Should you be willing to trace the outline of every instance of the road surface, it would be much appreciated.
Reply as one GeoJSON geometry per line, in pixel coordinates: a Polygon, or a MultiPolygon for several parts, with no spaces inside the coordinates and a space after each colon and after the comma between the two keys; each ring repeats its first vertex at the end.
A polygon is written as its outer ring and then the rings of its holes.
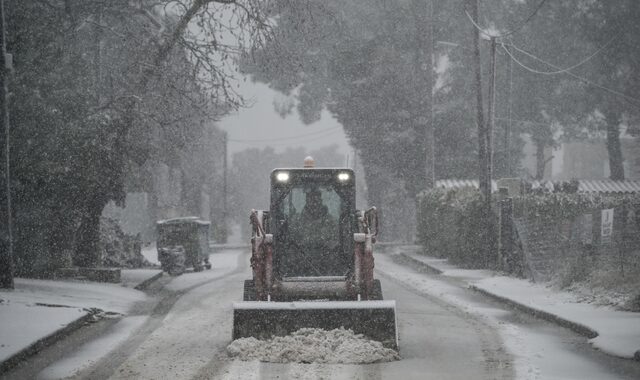
{"type": "MultiPolygon", "coordinates": [[[[123,320],[103,321],[82,329],[58,344],[44,351],[8,376],[15,379],[54,378],[72,374],[82,355],[86,356],[92,342],[100,342],[117,333],[116,327],[129,320],[130,332],[109,353],[99,354],[70,378],[83,379],[401,379],[512,379],[592,378],[584,373],[607,379],[627,379],[638,378],[637,366],[596,353],[589,349],[585,339],[567,330],[516,313],[480,295],[426,273],[422,273],[380,254],[377,260],[377,275],[381,280],[385,299],[396,299],[401,361],[364,365],[309,364],[296,363],[282,364],[238,361],[230,359],[224,350],[230,342],[232,323],[232,302],[241,300],[243,280],[249,277],[248,255],[241,249],[225,252],[226,257],[234,257],[234,267],[223,273],[214,271],[188,274],[172,279],[166,276],[151,289],[151,301],[140,305],[123,320]],[[407,280],[421,275],[427,281],[445,281],[442,285],[426,291],[407,280]],[[461,302],[451,302],[451,297],[456,297],[461,302]],[[437,292],[447,291],[446,297],[437,292]],[[560,353],[563,360],[555,360],[560,353]]],[[[213,254],[210,259],[215,267],[217,254],[213,254]]]]}

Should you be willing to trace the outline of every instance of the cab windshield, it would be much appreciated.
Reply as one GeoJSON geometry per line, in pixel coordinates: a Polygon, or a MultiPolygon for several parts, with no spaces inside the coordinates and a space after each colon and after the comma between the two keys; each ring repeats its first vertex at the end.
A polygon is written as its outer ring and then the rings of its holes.
{"type": "Polygon", "coordinates": [[[284,246],[282,261],[283,276],[314,276],[343,275],[348,265],[344,265],[341,243],[348,227],[349,215],[346,202],[340,194],[332,185],[294,185],[279,204],[280,226],[280,241],[284,246]]]}

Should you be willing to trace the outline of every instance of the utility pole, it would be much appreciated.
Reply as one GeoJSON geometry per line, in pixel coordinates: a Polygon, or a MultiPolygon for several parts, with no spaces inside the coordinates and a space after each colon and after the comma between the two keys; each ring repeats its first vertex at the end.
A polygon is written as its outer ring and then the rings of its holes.
{"type": "Polygon", "coordinates": [[[434,0],[430,0],[429,3],[430,10],[429,23],[429,64],[428,83],[429,96],[428,100],[430,117],[428,136],[430,146],[428,150],[427,165],[428,163],[427,176],[427,182],[428,188],[433,188],[435,185],[435,122],[434,114],[435,88],[434,72],[435,56],[434,51],[435,47],[434,36],[434,0]]]}
{"type": "MultiPolygon", "coordinates": [[[[228,163],[227,159],[228,151],[228,136],[227,132],[224,132],[223,137],[223,199],[222,222],[222,228],[226,231],[227,227],[228,199],[228,163]]],[[[226,243],[228,237],[226,232],[225,232],[222,243],[226,243]]]]}
{"type": "MultiPolygon", "coordinates": [[[[475,75],[477,102],[476,108],[477,112],[478,143],[479,187],[483,197],[483,225],[477,227],[481,230],[482,241],[482,257],[485,265],[489,264],[492,254],[490,251],[493,238],[492,233],[491,183],[492,161],[492,140],[493,112],[495,100],[495,56],[496,44],[495,37],[491,37],[491,81],[489,89],[489,96],[488,119],[485,124],[483,109],[481,64],[480,45],[480,31],[474,25],[473,32],[473,46],[475,66],[475,75]]],[[[470,15],[474,23],[478,24],[478,0],[469,0],[471,13],[470,15]]]]}
{"type": "MultiPolygon", "coordinates": [[[[478,167],[479,189],[485,198],[490,198],[491,190],[491,184],[486,171],[487,144],[486,127],[484,120],[482,89],[481,56],[480,53],[480,31],[473,27],[473,53],[475,66],[476,102],[476,121],[478,132],[478,167]]],[[[478,0],[469,0],[470,10],[470,15],[477,24],[478,16],[478,0]]]]}
{"type": "MultiPolygon", "coordinates": [[[[512,126],[512,97],[513,75],[513,63],[511,59],[509,59],[509,88],[508,111],[508,119],[506,124],[505,122],[505,130],[504,143],[506,166],[506,173],[507,177],[512,177],[512,168],[510,146],[510,138],[512,126]]],[[[507,46],[506,49],[508,50],[511,48],[507,46]]]]}
{"type": "Polygon", "coordinates": [[[489,191],[489,196],[487,200],[489,209],[490,209],[491,182],[493,175],[493,135],[495,120],[495,104],[496,68],[496,37],[491,36],[490,41],[490,77],[488,101],[488,118],[486,130],[486,147],[487,151],[486,160],[486,165],[485,169],[486,173],[489,191]]]}
{"type": "Polygon", "coordinates": [[[433,187],[435,183],[435,154],[434,131],[433,92],[434,88],[433,67],[434,42],[433,35],[433,0],[429,0],[428,9],[426,8],[424,0],[413,0],[413,6],[415,21],[416,42],[418,46],[415,57],[415,70],[418,81],[417,102],[417,127],[423,129],[424,136],[422,142],[425,163],[424,180],[424,187],[428,189],[433,187]],[[426,110],[427,115],[423,116],[426,110]]]}
{"type": "Polygon", "coordinates": [[[4,133],[4,174],[6,198],[6,217],[7,217],[5,234],[6,240],[6,251],[4,248],[0,254],[0,288],[6,288],[13,289],[14,285],[13,231],[13,225],[11,205],[10,166],[10,130],[9,119],[8,96],[8,73],[11,62],[7,62],[6,43],[6,34],[4,4],[4,0],[0,0],[0,104],[2,129],[4,133]]]}

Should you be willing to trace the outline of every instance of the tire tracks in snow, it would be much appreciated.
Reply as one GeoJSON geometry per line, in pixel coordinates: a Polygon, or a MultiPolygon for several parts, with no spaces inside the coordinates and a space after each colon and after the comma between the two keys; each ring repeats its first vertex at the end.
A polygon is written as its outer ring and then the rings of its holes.
{"type": "Polygon", "coordinates": [[[232,271],[223,272],[216,276],[194,284],[179,290],[169,290],[164,287],[173,279],[169,277],[161,279],[150,286],[147,291],[152,295],[155,302],[147,302],[136,305],[129,315],[149,315],[142,327],[135,332],[132,336],[90,368],[76,374],[73,378],[82,379],[86,378],[95,379],[107,379],[114,375],[117,368],[125,362],[155,331],[161,327],[166,317],[180,299],[186,294],[198,288],[217,282],[224,281],[229,278],[244,272],[248,258],[248,253],[239,253],[236,266],[232,271]]]}

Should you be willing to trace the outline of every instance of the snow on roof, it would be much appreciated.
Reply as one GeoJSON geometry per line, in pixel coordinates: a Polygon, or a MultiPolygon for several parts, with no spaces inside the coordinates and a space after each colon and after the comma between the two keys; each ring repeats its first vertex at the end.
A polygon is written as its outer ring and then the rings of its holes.
{"type": "Polygon", "coordinates": [[[640,180],[627,180],[623,181],[605,180],[579,180],[579,185],[578,192],[605,192],[609,193],[613,192],[632,193],[636,193],[640,192],[640,180]]]}
{"type": "MultiPolygon", "coordinates": [[[[578,192],[585,193],[640,193],[640,180],[632,180],[616,181],[608,179],[602,179],[598,180],[577,180],[578,184],[578,192]]],[[[478,189],[478,180],[460,179],[444,179],[436,181],[435,187],[447,189],[473,188],[478,189]]],[[[533,189],[544,187],[553,192],[554,187],[566,181],[558,180],[550,180],[548,181],[532,181],[531,184],[533,189]]],[[[492,180],[492,193],[498,190],[497,185],[497,181],[492,180]]]]}
{"type": "MultiPolygon", "coordinates": [[[[625,180],[619,181],[607,179],[591,180],[586,180],[582,179],[580,180],[576,180],[578,183],[578,192],[585,193],[640,193],[640,180],[625,180]]],[[[568,181],[559,181],[535,181],[531,183],[533,188],[545,187],[552,191],[555,186],[568,181]]]]}

